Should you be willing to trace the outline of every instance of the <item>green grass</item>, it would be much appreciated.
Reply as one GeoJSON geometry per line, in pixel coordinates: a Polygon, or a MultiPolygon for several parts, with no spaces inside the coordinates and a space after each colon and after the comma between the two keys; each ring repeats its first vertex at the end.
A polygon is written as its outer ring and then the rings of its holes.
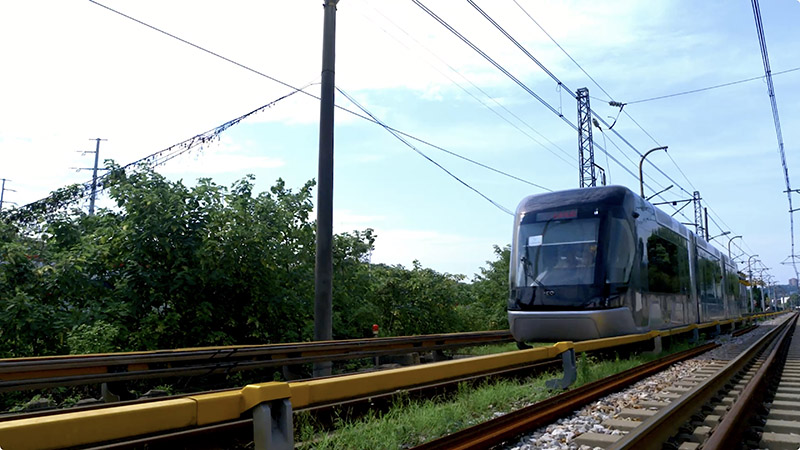
{"type": "Polygon", "coordinates": [[[551,392],[544,387],[545,377],[540,377],[525,384],[503,381],[475,389],[468,388],[464,385],[460,386],[458,392],[452,399],[446,401],[436,400],[410,401],[406,399],[399,400],[387,413],[379,417],[373,414],[355,421],[339,424],[335,433],[319,436],[314,433],[313,424],[308,424],[308,416],[297,415],[298,442],[310,442],[303,448],[328,449],[394,449],[417,445],[427,441],[489,419],[495,411],[508,412],[521,406],[526,402],[541,400],[550,396],[551,392]]]}
{"type": "MultiPolygon", "coordinates": [[[[545,381],[563,375],[559,373],[551,373],[521,381],[502,380],[491,383],[485,383],[475,388],[460,385],[457,394],[448,398],[438,398],[427,400],[411,400],[401,396],[387,413],[380,415],[373,413],[356,420],[338,422],[334,432],[324,434],[317,431],[309,416],[301,413],[295,417],[296,441],[307,443],[301,448],[328,449],[394,449],[411,447],[489,419],[497,412],[507,413],[556,394],[545,387],[545,381]]],[[[575,387],[618,373],[662,356],[689,348],[689,344],[673,345],[670,350],[659,355],[637,355],[627,359],[600,361],[582,354],[577,358],[578,378],[575,387]]]]}
{"type": "MultiPolygon", "coordinates": [[[[485,345],[481,346],[467,347],[458,350],[457,353],[464,355],[481,356],[485,355],[502,353],[519,350],[514,342],[508,343],[485,345]]],[[[553,344],[552,342],[542,342],[540,343],[529,343],[527,344],[534,348],[539,347],[549,346],[553,344]]]]}

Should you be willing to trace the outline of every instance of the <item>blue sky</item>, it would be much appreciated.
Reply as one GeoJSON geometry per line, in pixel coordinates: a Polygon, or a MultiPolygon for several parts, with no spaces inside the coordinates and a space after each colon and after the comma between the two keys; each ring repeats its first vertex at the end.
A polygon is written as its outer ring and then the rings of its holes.
{"type": "MultiPolygon", "coordinates": [[[[89,178],[68,168],[90,166],[92,157],[76,151],[94,149],[89,139],[102,136],[101,157],[126,163],[186,139],[287,94],[287,88],[151,30],[87,1],[6,2],[0,6],[0,56],[5,64],[0,76],[0,178],[11,179],[6,199],[24,205],[59,187],[89,178]]],[[[388,125],[461,155],[552,190],[577,187],[577,132],[409,1],[340,0],[337,16],[336,84],[388,125]]],[[[697,189],[710,209],[712,235],[732,231],[714,241],[723,251],[734,234],[734,253],[755,254],[782,284],[795,272],[782,263],[790,253],[789,214],[766,83],[758,80],[717,89],[624,107],[655,141],[623,113],[613,128],[641,153],[660,145],[669,145],[668,154],[657,152],[647,157],[678,184],[659,199],[678,200],[697,189]]],[[[764,75],[750,1],[561,1],[517,0],[616,101],[629,102],[764,75]]],[[[378,234],[373,262],[409,265],[414,258],[439,271],[472,275],[492,257],[492,246],[510,243],[512,217],[468,189],[376,125],[337,110],[336,117],[334,222],[337,232],[372,227],[378,234]]],[[[102,3],[297,87],[319,81],[323,8],[318,1],[263,2],[137,1],[108,0],[102,3]]],[[[280,177],[295,189],[316,176],[319,104],[306,96],[296,95],[224,132],[220,142],[158,168],[173,180],[209,177],[224,185],[253,172],[262,191],[280,177]]],[[[464,1],[424,0],[427,5],[574,123],[578,115],[573,99],[464,1]]],[[[511,0],[475,1],[571,89],[589,87],[593,109],[602,117],[617,116],[604,93],[511,0]]],[[[761,10],[773,73],[800,66],[800,3],[796,0],[762,1],[761,10]]],[[[513,210],[521,199],[542,189],[496,174],[420,143],[417,148],[504,208],[513,210]]],[[[774,76],[789,174],[795,188],[800,112],[800,70],[774,76]]],[[[594,130],[595,142],[635,174],[640,156],[611,132],[594,130]]],[[[596,148],[596,163],[608,168],[609,182],[638,190],[638,180],[596,148]]],[[[645,166],[648,196],[674,183],[653,168],[645,166]]],[[[337,105],[357,110],[345,97],[337,95],[337,105]]],[[[694,220],[691,205],[683,210],[683,221],[694,220]]],[[[318,84],[307,89],[318,94],[318,84]]]]}

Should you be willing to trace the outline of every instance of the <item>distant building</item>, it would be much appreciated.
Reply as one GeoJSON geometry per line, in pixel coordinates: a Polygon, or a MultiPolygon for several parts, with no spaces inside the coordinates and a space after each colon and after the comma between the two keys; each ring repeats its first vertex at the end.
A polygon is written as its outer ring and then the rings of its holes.
{"type": "Polygon", "coordinates": [[[798,279],[796,278],[790,278],[789,281],[789,285],[793,287],[798,287],[798,279]]]}

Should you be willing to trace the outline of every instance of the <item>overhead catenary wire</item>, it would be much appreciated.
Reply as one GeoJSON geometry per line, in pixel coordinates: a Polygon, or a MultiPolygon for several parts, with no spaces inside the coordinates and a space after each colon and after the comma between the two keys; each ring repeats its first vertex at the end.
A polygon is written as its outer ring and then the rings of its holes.
{"type": "MultiPolygon", "coordinates": [[[[89,1],[132,21],[186,44],[194,48],[254,73],[318,100],[319,97],[248,66],[219,54],[166,31],[102,4],[94,0],[89,1]]],[[[411,139],[469,161],[475,164],[481,164],[463,157],[431,143],[394,128],[387,127],[392,131],[411,139]]],[[[515,78],[520,86],[524,88],[574,129],[578,130],[576,126],[521,82],[515,78]]],[[[363,119],[377,123],[374,119],[350,110],[336,104],[337,108],[363,119]]],[[[615,157],[610,156],[613,161],[636,179],[636,175],[632,171],[623,165],[615,157]]],[[[491,168],[490,170],[496,171],[517,180],[542,188],[536,184],[491,168]]],[[[491,61],[493,60],[467,40],[462,37],[468,44],[491,61]]],[[[494,64],[513,78],[513,76],[495,62],[494,64]]],[[[418,5],[425,9],[424,5],[415,1],[418,5]]],[[[439,17],[430,12],[434,18],[439,17]]],[[[458,32],[452,29],[459,36],[458,32]]]]}
{"type": "Polygon", "coordinates": [[[516,0],[512,0],[527,17],[538,26],[541,31],[574,63],[608,98],[608,100],[613,100],[613,97],[586,71],[553,37],[529,14],[527,10],[520,5],[516,0]]]}
{"type": "MultiPolygon", "coordinates": [[[[517,47],[530,59],[546,72],[558,85],[563,87],[573,98],[577,98],[577,94],[573,90],[568,87],[550,71],[536,58],[487,13],[483,10],[472,0],[467,0],[470,5],[477,11],[517,47]]],[[[591,114],[641,157],[642,153],[637,149],[616,130],[613,129],[602,116],[598,115],[594,110],[590,110],[591,114]]],[[[691,196],[689,192],[651,161],[647,160],[648,163],[675,185],[691,196]]],[[[419,0],[413,0],[415,4],[422,7],[430,14],[429,10],[422,5],[419,0]]],[[[442,24],[453,31],[454,29],[445,23],[442,24]]],[[[555,112],[553,108],[547,104],[550,109],[555,112]]],[[[577,129],[571,122],[567,121],[570,124],[577,129]]],[[[556,113],[561,117],[564,118],[560,113],[556,113]]],[[[470,42],[470,46],[475,47],[470,42]]],[[[542,100],[537,96],[542,102],[547,103],[542,100]]],[[[442,19],[438,19],[442,23],[442,19]]]]}
{"type": "MultiPolygon", "coordinates": [[[[414,3],[435,20],[443,26],[507,76],[513,81],[534,97],[571,127],[577,131],[578,127],[568,119],[559,111],[543,99],[508,71],[469,40],[443,19],[437,15],[418,0],[413,0],[414,3]]],[[[614,157],[608,154],[606,150],[595,143],[595,147],[600,147],[606,154],[610,158],[634,178],[639,178],[630,169],[614,157]]],[[[620,138],[633,148],[631,144],[624,139],[618,132],[612,130],[620,138]]],[[[609,125],[600,117],[593,112],[593,115],[598,118],[607,126],[609,125]]],[[[671,178],[654,165],[654,167],[671,180],[671,178]]],[[[559,86],[565,86],[558,79],[559,86]]],[[[570,91],[570,95],[575,97],[575,93],[570,91]]],[[[641,157],[641,154],[634,148],[634,149],[641,157]]],[[[644,183],[649,189],[648,183],[644,183]]],[[[673,181],[674,185],[678,183],[673,181]]],[[[687,217],[681,213],[684,218],[687,217]]],[[[527,53],[532,58],[531,54],[527,53]]]]}
{"type": "MultiPolygon", "coordinates": [[[[467,0],[471,5],[527,56],[531,59],[558,83],[559,88],[566,88],[572,95],[572,91],[551,72],[548,70],[534,57],[515,39],[495,21],[472,0],[467,0]]],[[[562,47],[526,9],[521,6],[517,0],[512,0],[519,8],[588,78],[613,102],[613,96],[610,94],[562,47]]],[[[622,107],[624,103],[618,103],[620,106],[620,113],[624,113],[643,132],[657,145],[662,146],[653,136],[626,111],[622,107]]],[[[607,123],[604,119],[592,111],[592,114],[602,122],[640,156],[643,156],[640,152],[607,123]]],[[[667,154],[670,160],[689,184],[693,190],[697,190],[681,168],[677,163],[669,152],[667,154]]],[[[650,164],[687,194],[691,195],[688,191],[665,173],[654,163],[648,160],[650,164]]],[[[619,151],[625,155],[617,145],[611,142],[619,151]]],[[[688,220],[685,215],[681,213],[681,215],[688,220]]],[[[673,214],[679,213],[680,209],[673,214]]],[[[628,158],[631,163],[634,163],[628,158]]]]}
{"type": "MultiPolygon", "coordinates": [[[[104,8],[149,28],[193,47],[199,50],[221,59],[285,86],[293,89],[318,100],[319,98],[315,95],[295,87],[290,84],[277,79],[257,70],[193,43],[130,16],[93,0],[89,0],[93,3],[104,8]]],[[[441,151],[446,152],[475,164],[525,183],[547,190],[548,189],[528,181],[503,172],[486,165],[476,162],[436,145],[396,129],[388,127],[392,131],[441,151]]],[[[336,105],[337,108],[363,119],[377,123],[371,118],[350,110],[339,105],[336,105]]],[[[575,125],[570,122],[559,112],[550,107],[551,111],[555,113],[576,130],[575,125]]],[[[611,156],[612,160],[619,165],[632,176],[636,177],[629,169],[621,164],[615,157],[611,156]]],[[[601,148],[605,153],[609,156],[605,149],[601,148]]],[[[542,102],[548,107],[547,102],[542,102]]],[[[530,93],[537,97],[532,91],[530,93]]]]}
{"type": "MultiPolygon", "coordinates": [[[[512,0],[523,13],[550,39],[576,66],[607,96],[607,101],[614,101],[613,96],[604,89],[602,85],[589,74],[558,42],[517,0],[512,0]]],[[[626,111],[623,111],[622,105],[619,112],[624,112],[627,117],[658,146],[662,146],[647,130],[626,111]]],[[[670,159],[684,178],[694,190],[697,190],[677,163],[673,158],[671,154],[667,153],[670,159]]]]}
{"type": "Polygon", "coordinates": [[[789,209],[792,264],[796,277],[799,278],[795,255],[795,249],[794,226],[793,216],[794,210],[792,202],[792,192],[784,148],[784,144],[774,88],[773,83],[765,35],[758,0],[751,0],[752,6],[759,43],[771,105],[779,152],[784,178],[789,209]]]}
{"type": "MultiPolygon", "coordinates": [[[[624,102],[624,104],[629,105],[653,101],[702,92],[752,81],[765,79],[767,75],[753,77],[739,80],[706,87],[700,88],[669,94],[632,101],[624,102]]],[[[784,74],[800,70],[800,67],[797,67],[777,72],[773,72],[771,75],[777,75],[784,74]]]]}
{"type": "Polygon", "coordinates": [[[396,138],[428,161],[433,164],[446,173],[451,177],[489,202],[502,211],[512,216],[515,213],[493,200],[486,195],[457,176],[440,164],[421,151],[385,124],[351,96],[341,89],[337,87],[336,89],[350,101],[382,127],[396,138]]]}
{"type": "MultiPolygon", "coordinates": [[[[217,52],[212,51],[166,31],[102,4],[94,0],[89,0],[93,3],[130,20],[188,45],[203,52],[211,55],[289,88],[293,89],[293,93],[298,92],[315,99],[320,100],[319,96],[313,94],[305,91],[305,87],[299,88],[225,56],[217,52]]],[[[519,177],[512,175],[479,162],[470,159],[425,140],[402,131],[388,126],[390,130],[403,136],[474,164],[502,175],[550,192],[550,189],[519,177]]],[[[335,105],[336,108],[362,119],[378,124],[375,119],[345,108],[340,105],[335,105]]],[[[384,123],[379,125],[386,126],[384,123]]]]}
{"type": "MultiPolygon", "coordinates": [[[[560,155],[521,128],[516,124],[489,105],[460,83],[445,73],[433,64],[423,58],[419,58],[468,95],[494,114],[533,141],[573,168],[577,168],[576,164],[569,153],[557,144],[553,142],[546,136],[533,127],[529,122],[524,120],[475,83],[433,51],[415,38],[400,26],[375,8],[371,8],[378,14],[437,60],[479,92],[510,116],[544,140],[553,147],[558,149],[564,156],[560,155]]],[[[373,20],[368,19],[369,23],[382,31],[408,50],[411,48],[373,20]]]]}
{"type": "MultiPolygon", "coordinates": [[[[411,0],[431,17],[438,22],[494,66],[542,104],[576,131],[578,130],[577,126],[531,89],[469,40],[443,19],[437,15],[418,0],[411,0]]],[[[639,179],[635,173],[613,156],[609,155],[612,160],[633,177],[639,179]]],[[[600,146],[595,142],[595,146],[600,146]]]]}
{"type": "MultiPolygon", "coordinates": [[[[600,83],[593,78],[555,39],[552,35],[546,31],[542,25],[516,0],[512,0],[518,7],[558,48],[607,96],[609,102],[613,102],[613,96],[604,89],[600,83]]],[[[630,115],[628,111],[623,111],[624,103],[618,103],[620,106],[620,112],[623,113],[646,135],[658,146],[662,146],[643,126],[630,115]]],[[[697,190],[677,163],[669,152],[668,157],[691,187],[693,190],[697,190]]],[[[640,157],[642,154],[637,151],[640,157]]],[[[683,191],[688,193],[684,188],[683,191]]],[[[649,163],[655,166],[652,162],[649,163]]]]}
{"type": "MultiPolygon", "coordinates": [[[[568,119],[559,111],[534,92],[502,66],[484,52],[443,19],[437,15],[418,0],[413,0],[414,3],[435,20],[479,54],[490,63],[502,72],[570,126],[577,131],[578,127],[568,119]]],[[[566,88],[570,95],[576,99],[576,94],[569,89],[553,74],[548,70],[520,44],[487,14],[471,0],[467,1],[539,66],[543,68],[559,86],[566,88]]],[[[638,178],[629,168],[622,164],[615,158],[611,155],[611,159],[627,172],[634,178],[638,178]]],[[[636,149],[615,130],[611,130],[640,156],[643,155],[636,149]]],[[[649,161],[647,161],[674,184],[680,185],[654,164],[649,161]]],[[[592,114],[607,127],[610,127],[605,120],[592,111],[592,114]]],[[[606,151],[602,147],[601,150],[606,151]]],[[[595,146],[600,146],[595,143],[595,146]]]]}
{"type": "MultiPolygon", "coordinates": [[[[568,87],[548,69],[509,33],[487,13],[482,9],[472,0],[467,2],[530,59],[536,64],[556,82],[559,90],[566,89],[573,98],[577,98],[577,94],[568,87]]],[[[566,51],[519,3],[514,0],[515,3],[578,67],[585,74],[611,99],[612,97],[585,69],[570,55],[566,51]]],[[[641,157],[642,153],[637,149],[626,139],[600,116],[592,109],[591,114],[602,123],[641,157]]],[[[669,180],[687,194],[692,195],[689,192],[651,161],[647,160],[648,163],[669,180]]],[[[651,135],[626,112],[626,116],[633,120],[641,130],[655,141],[651,135]]],[[[691,183],[670,154],[670,159],[684,177],[691,183]]],[[[612,140],[612,144],[627,158],[627,156],[612,140]]],[[[453,31],[450,26],[437,19],[441,23],[453,31]]],[[[422,8],[430,15],[432,13],[426,8],[422,8]]],[[[417,0],[413,0],[419,6],[423,7],[417,0]]],[[[620,112],[623,112],[622,106],[625,106],[620,103],[620,112]]],[[[629,162],[636,166],[636,164],[628,158],[629,162]]],[[[681,212],[679,208],[673,215],[681,212]]],[[[603,150],[608,157],[608,152],[604,148],[603,150]]],[[[680,215],[689,220],[682,212],[680,215]]],[[[471,43],[471,47],[475,48],[471,43]]]]}

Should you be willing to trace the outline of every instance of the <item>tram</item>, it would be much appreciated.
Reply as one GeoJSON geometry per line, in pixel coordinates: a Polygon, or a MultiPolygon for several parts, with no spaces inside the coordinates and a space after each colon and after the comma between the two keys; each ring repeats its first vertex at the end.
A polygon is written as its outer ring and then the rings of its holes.
{"type": "Polygon", "coordinates": [[[737,317],[747,312],[746,296],[734,261],[670,216],[623,186],[603,186],[532,195],[522,200],[516,211],[510,265],[510,295],[508,301],[508,317],[511,333],[518,342],[535,341],[583,340],[670,328],[700,322],[737,317]]]}

